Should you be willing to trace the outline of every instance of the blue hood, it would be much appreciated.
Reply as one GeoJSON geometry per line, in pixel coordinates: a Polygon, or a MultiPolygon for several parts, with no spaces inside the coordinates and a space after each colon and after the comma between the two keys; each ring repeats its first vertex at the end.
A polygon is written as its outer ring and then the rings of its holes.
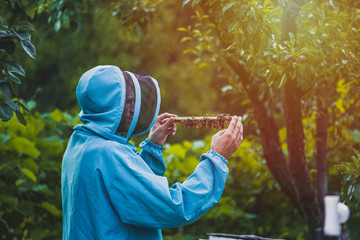
{"type": "Polygon", "coordinates": [[[150,77],[145,77],[127,72],[123,72],[118,66],[102,65],[93,68],[84,73],[81,77],[76,90],[76,95],[81,111],[79,114],[79,118],[83,125],[78,125],[73,129],[78,130],[89,131],[108,139],[120,142],[127,142],[133,136],[139,135],[148,132],[154,123],[158,115],[160,106],[160,91],[156,80],[150,77]],[[126,89],[125,74],[129,74],[135,88],[135,109],[133,118],[126,136],[121,136],[116,134],[116,130],[118,129],[124,109],[126,97],[126,89]],[[147,116],[148,126],[141,132],[134,132],[143,111],[139,111],[146,107],[141,101],[146,99],[141,97],[142,87],[145,83],[149,89],[149,84],[153,88],[150,93],[156,101],[153,101],[151,104],[156,106],[150,106],[154,109],[151,113],[151,120],[147,116]]]}

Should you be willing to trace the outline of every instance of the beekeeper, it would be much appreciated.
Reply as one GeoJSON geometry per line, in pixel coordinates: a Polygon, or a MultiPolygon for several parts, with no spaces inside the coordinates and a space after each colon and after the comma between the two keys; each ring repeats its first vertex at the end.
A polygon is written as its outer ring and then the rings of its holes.
{"type": "Polygon", "coordinates": [[[61,187],[63,214],[63,239],[69,240],[94,239],[147,239],[162,239],[161,229],[172,228],[192,223],[217,203],[222,194],[228,173],[227,160],[242,142],[242,125],[240,117],[233,117],[229,127],[216,133],[213,137],[210,150],[200,156],[199,164],[191,175],[182,183],[177,183],[170,187],[164,174],[165,166],[162,156],[163,146],[169,134],[175,134],[174,114],[165,113],[158,116],[160,105],[160,91],[156,80],[151,77],[138,75],[124,71],[117,67],[107,65],[94,67],[83,74],[76,89],[76,94],[81,111],[78,116],[83,124],[75,127],[63,158],[61,177],[61,187]],[[149,132],[148,138],[140,144],[141,152],[137,152],[136,147],[128,140],[133,136],[149,132]]]}

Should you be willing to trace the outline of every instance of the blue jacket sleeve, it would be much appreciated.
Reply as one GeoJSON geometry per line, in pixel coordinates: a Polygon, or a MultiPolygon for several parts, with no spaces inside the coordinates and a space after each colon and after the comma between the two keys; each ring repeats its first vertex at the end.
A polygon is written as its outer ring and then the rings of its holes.
{"type": "Polygon", "coordinates": [[[163,176],[164,176],[166,168],[165,164],[163,160],[163,156],[162,154],[164,147],[156,144],[152,142],[148,139],[147,139],[141,143],[140,146],[142,149],[139,155],[146,163],[156,175],[163,176]]]}
{"type": "Polygon", "coordinates": [[[119,164],[116,168],[114,177],[109,194],[110,199],[122,222],[137,226],[163,229],[176,227],[192,223],[212,207],[218,202],[222,194],[228,173],[227,160],[215,151],[210,150],[202,155],[199,163],[192,174],[182,183],[177,183],[169,187],[166,177],[155,175],[138,155],[136,159],[132,158],[126,159],[119,164]]]}

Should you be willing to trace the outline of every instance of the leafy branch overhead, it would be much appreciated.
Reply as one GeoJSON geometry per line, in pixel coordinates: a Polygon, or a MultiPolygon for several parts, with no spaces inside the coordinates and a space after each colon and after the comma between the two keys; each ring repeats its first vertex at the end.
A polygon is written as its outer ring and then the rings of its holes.
{"type": "MultiPolygon", "coordinates": [[[[136,35],[142,35],[142,29],[148,22],[151,15],[162,0],[152,1],[118,1],[110,4],[95,0],[89,1],[72,1],[68,0],[60,1],[45,1],[41,0],[33,1],[27,1],[9,0],[0,2],[10,8],[14,9],[21,8],[25,10],[27,16],[33,20],[38,15],[42,14],[46,16],[49,23],[53,24],[53,28],[56,32],[63,28],[81,29],[82,19],[91,16],[88,13],[94,14],[103,8],[111,8],[113,17],[117,18],[119,23],[125,26],[136,35]]],[[[32,58],[36,59],[36,49],[31,41],[36,32],[35,28],[31,24],[27,22],[20,26],[8,26],[4,24],[0,15],[0,113],[0,118],[4,121],[10,120],[13,116],[14,111],[20,123],[27,125],[20,110],[23,106],[18,102],[11,99],[18,96],[18,89],[21,82],[20,77],[25,77],[25,70],[18,60],[15,52],[16,42],[20,43],[23,50],[32,58]]]]}
{"type": "Polygon", "coordinates": [[[8,121],[13,117],[13,113],[15,113],[18,119],[22,124],[26,125],[26,122],[21,112],[20,107],[26,109],[19,101],[11,100],[15,97],[18,97],[18,89],[21,82],[20,77],[25,77],[25,71],[18,59],[15,52],[16,44],[18,41],[22,48],[31,58],[36,59],[36,50],[31,41],[31,36],[35,33],[35,29],[31,24],[27,22],[20,26],[15,26],[11,27],[4,24],[0,15],[0,91],[0,118],[4,121],[8,121]]]}

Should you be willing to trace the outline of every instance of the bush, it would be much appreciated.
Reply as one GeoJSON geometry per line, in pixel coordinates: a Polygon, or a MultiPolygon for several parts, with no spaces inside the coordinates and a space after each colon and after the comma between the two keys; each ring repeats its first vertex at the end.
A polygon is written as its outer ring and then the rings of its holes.
{"type": "MultiPolygon", "coordinates": [[[[27,123],[27,127],[23,126],[14,118],[7,122],[0,122],[0,203],[1,207],[0,214],[0,230],[2,239],[60,239],[62,230],[61,194],[61,161],[71,130],[75,123],[71,116],[54,109],[52,113],[40,114],[36,112],[31,115],[25,115],[25,119],[27,123]]],[[[31,108],[35,105],[34,102],[29,102],[26,107],[31,108]]]]}

